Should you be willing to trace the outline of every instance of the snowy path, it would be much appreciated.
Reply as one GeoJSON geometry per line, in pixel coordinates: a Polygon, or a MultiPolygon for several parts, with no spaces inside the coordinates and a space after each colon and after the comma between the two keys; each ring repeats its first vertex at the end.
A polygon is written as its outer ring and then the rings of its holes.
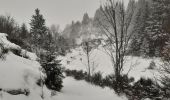
{"type": "Polygon", "coordinates": [[[102,89],[102,88],[92,85],[84,81],[78,81],[70,77],[68,77],[64,79],[64,84],[63,84],[64,86],[61,92],[63,93],[58,94],[55,98],[55,100],[126,100],[126,99],[122,97],[118,97],[115,93],[114,95],[114,91],[109,89],[109,88],[102,89]]]}

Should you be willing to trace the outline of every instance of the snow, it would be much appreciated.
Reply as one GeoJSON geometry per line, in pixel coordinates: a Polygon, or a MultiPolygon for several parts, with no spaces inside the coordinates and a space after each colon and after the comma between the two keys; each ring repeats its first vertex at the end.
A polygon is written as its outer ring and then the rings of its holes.
{"type": "MultiPolygon", "coordinates": [[[[29,89],[31,94],[29,96],[19,95],[14,96],[9,94],[5,92],[1,92],[0,95],[0,100],[1,100],[2,97],[2,100],[41,100],[41,96],[40,98],[41,92],[41,87],[37,86],[36,83],[40,76],[40,73],[39,68],[41,67],[38,62],[30,60],[17,56],[12,53],[9,53],[7,56],[5,61],[1,61],[0,64],[0,88],[3,88],[4,90],[13,89],[29,89]]],[[[103,99],[110,100],[126,100],[125,97],[118,97],[114,92],[114,91],[108,88],[105,88],[103,89],[87,83],[84,81],[77,81],[72,78],[68,77],[64,79],[64,86],[61,92],[62,93],[57,93],[57,95],[52,97],[50,95],[50,91],[45,87],[44,86],[45,99],[43,100],[105,100],[103,99]]]]}
{"type": "MultiPolygon", "coordinates": [[[[40,71],[41,67],[40,64],[36,61],[37,57],[35,54],[22,49],[18,46],[8,41],[6,37],[7,35],[3,33],[0,33],[0,42],[5,48],[9,50],[9,51],[6,55],[4,60],[0,60],[0,89],[2,89],[2,91],[0,91],[0,100],[42,100],[41,96],[42,92],[42,87],[41,87],[36,84],[40,77],[44,78],[46,76],[40,71]],[[23,90],[26,89],[30,91],[30,94],[27,96],[23,94],[17,95],[12,95],[6,92],[6,91],[11,90],[18,90],[21,89],[23,90]],[[23,57],[18,56],[14,54],[10,51],[11,49],[20,50],[21,50],[21,54],[23,57]],[[26,57],[28,58],[26,60],[25,56],[26,57]]],[[[64,86],[61,93],[57,92],[57,95],[53,96],[51,96],[51,91],[45,86],[43,87],[44,99],[45,100],[97,100],[102,100],[106,99],[107,100],[126,100],[125,97],[119,97],[115,94],[113,90],[106,88],[103,89],[87,83],[84,81],[77,81],[72,78],[68,77],[64,79],[64,83],[63,84],[64,86]]]]}
{"type": "MultiPolygon", "coordinates": [[[[18,56],[14,54],[10,51],[11,49],[20,50],[22,49],[17,45],[14,44],[7,40],[6,36],[8,36],[4,33],[0,33],[0,42],[5,48],[9,50],[9,52],[5,55],[5,59],[3,60],[0,59],[0,89],[2,89],[2,91],[0,91],[0,100],[41,100],[41,97],[40,97],[42,89],[37,84],[37,82],[40,78],[40,74],[42,78],[46,76],[40,71],[41,67],[39,63],[34,59],[36,58],[35,54],[29,52],[28,51],[26,55],[31,59],[28,59],[18,56]],[[24,94],[16,95],[12,95],[7,93],[6,91],[13,90],[19,90],[22,89],[22,90],[26,89],[30,91],[30,95],[28,96],[22,95],[24,94]]],[[[48,89],[45,86],[44,88],[45,94],[44,92],[45,97],[49,97],[50,93],[48,89]]]]}
{"type": "Polygon", "coordinates": [[[90,84],[85,82],[86,81],[76,81],[75,79],[68,77],[64,79],[64,86],[62,90],[62,93],[61,93],[54,97],[55,100],[128,100],[124,97],[120,97],[115,94],[114,91],[108,88],[104,88],[104,89],[90,84]]]}
{"type": "MultiPolygon", "coordinates": [[[[149,58],[136,57],[130,56],[126,56],[126,59],[124,65],[125,65],[123,71],[124,75],[125,74],[129,73],[128,74],[129,77],[134,77],[135,81],[139,80],[141,77],[150,78],[154,78],[155,76],[159,76],[159,74],[157,71],[158,68],[157,67],[154,69],[148,69],[149,66],[152,60],[153,61],[159,66],[161,65],[161,63],[160,59],[156,58],[152,58],[148,59],[149,58]]],[[[91,59],[91,65],[94,63],[95,70],[94,73],[100,71],[104,77],[107,75],[113,74],[114,71],[110,57],[105,51],[102,46],[99,46],[98,48],[92,51],[90,59],[91,59]]],[[[61,64],[62,62],[63,67],[67,68],[65,69],[76,70],[81,70],[86,71],[87,69],[87,58],[83,51],[81,47],[75,49],[70,53],[69,53],[64,57],[57,58],[62,60],[61,64]]]]}
{"type": "MultiPolygon", "coordinates": [[[[44,76],[39,70],[41,67],[38,62],[27,59],[17,56],[10,52],[6,57],[7,58],[3,61],[0,61],[0,89],[1,87],[3,91],[10,90],[27,89],[30,91],[30,95],[28,97],[23,95],[21,95],[13,96],[5,92],[2,94],[3,100],[41,100],[41,96],[40,98],[41,92],[41,87],[39,87],[36,83],[40,77],[40,75],[44,76]]],[[[48,91],[47,94],[45,95],[48,95],[48,91]]]]}
{"type": "Polygon", "coordinates": [[[2,87],[6,89],[10,88],[15,89],[22,88],[26,88],[25,86],[29,84],[34,84],[30,82],[35,82],[35,81],[40,78],[39,77],[40,71],[39,72],[40,67],[39,63],[34,61],[31,61],[21,57],[17,56],[12,53],[9,53],[6,57],[5,61],[0,61],[0,87],[2,87]],[[25,79],[27,78],[28,80],[25,79]],[[29,79],[30,78],[32,79],[29,79]],[[11,84],[12,83],[14,84],[11,84]]]}
{"type": "MultiPolygon", "coordinates": [[[[0,100],[42,100],[41,96],[42,92],[42,88],[36,84],[38,80],[42,77],[44,78],[46,76],[40,71],[41,67],[40,64],[36,61],[38,58],[35,53],[32,53],[25,50],[11,42],[6,39],[7,35],[4,33],[0,33],[0,42],[6,49],[10,50],[12,49],[17,50],[21,50],[21,53],[22,57],[16,55],[9,51],[6,55],[4,60],[0,60],[0,89],[2,89],[2,91],[0,91],[0,100]],[[18,95],[12,95],[4,91],[9,90],[17,90],[19,89],[27,89],[31,92],[28,96],[22,95],[24,94],[18,95]]],[[[51,96],[51,91],[44,86],[43,88],[44,96],[44,100],[128,100],[124,97],[120,97],[115,94],[114,90],[112,90],[108,88],[103,88],[95,86],[84,81],[78,81],[70,77],[66,77],[63,81],[63,87],[61,92],[57,92],[57,95],[53,96],[51,96]]],[[[148,69],[150,62],[153,61],[158,65],[160,64],[160,60],[157,58],[152,59],[148,59],[140,57],[136,57],[128,56],[126,58],[125,66],[122,73],[126,74],[129,70],[131,67],[131,70],[128,75],[135,78],[135,81],[139,80],[142,77],[153,78],[156,76],[154,75],[159,75],[156,69],[158,69],[157,67],[154,69],[148,69]]],[[[113,67],[109,56],[104,50],[102,46],[98,46],[100,47],[92,51],[90,59],[91,59],[91,63],[95,63],[94,64],[95,69],[94,72],[102,72],[102,75],[105,76],[111,74],[113,74],[113,67]]],[[[62,64],[66,69],[77,70],[82,70],[86,71],[87,63],[86,56],[83,51],[84,50],[80,47],[73,50],[65,56],[64,57],[60,56],[61,57],[57,58],[62,60],[62,64]]]]}

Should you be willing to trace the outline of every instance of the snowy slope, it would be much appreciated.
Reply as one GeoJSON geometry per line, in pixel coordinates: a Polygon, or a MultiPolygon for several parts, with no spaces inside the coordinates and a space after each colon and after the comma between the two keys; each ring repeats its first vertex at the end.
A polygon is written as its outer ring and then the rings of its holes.
{"type": "MultiPolygon", "coordinates": [[[[8,41],[6,37],[7,35],[3,33],[0,33],[0,42],[5,48],[9,50],[9,52],[5,55],[5,59],[4,60],[0,59],[0,100],[42,100],[41,95],[42,95],[42,89],[41,87],[37,85],[37,81],[41,78],[39,77],[45,77],[45,75],[40,71],[41,67],[39,63],[36,61],[37,57],[34,53],[29,52],[12,43],[8,41]],[[27,95],[21,94],[13,95],[15,94],[11,94],[7,91],[11,91],[13,90],[26,90],[30,93],[27,95]],[[10,51],[12,49],[17,50],[21,50],[21,55],[24,57],[18,56],[14,54],[10,51]],[[23,56],[27,56],[27,60],[25,57],[23,56]]],[[[64,79],[63,84],[64,86],[61,92],[54,96],[51,96],[51,91],[49,90],[44,86],[43,89],[44,98],[43,100],[126,100],[128,99],[122,97],[118,97],[114,92],[114,91],[107,88],[103,89],[99,87],[94,86],[85,82],[86,81],[77,81],[72,78],[68,78],[70,77],[64,79]]]]}
{"type": "MultiPolygon", "coordinates": [[[[158,58],[150,59],[139,57],[137,57],[127,56],[125,62],[125,66],[123,70],[123,73],[126,74],[129,72],[129,77],[134,77],[136,82],[138,80],[142,77],[150,78],[154,78],[156,76],[154,75],[159,75],[157,71],[155,70],[158,68],[152,69],[154,70],[149,70],[148,68],[150,64],[151,61],[153,61],[158,65],[160,64],[160,60],[158,58]]],[[[102,72],[103,76],[110,75],[108,74],[113,74],[113,68],[110,57],[105,51],[101,45],[98,49],[93,50],[93,52],[91,54],[91,65],[95,64],[94,65],[95,67],[95,71],[93,72],[98,72],[98,71],[102,72]]],[[[58,58],[62,60],[61,64],[62,62],[63,67],[65,67],[67,69],[74,70],[74,69],[78,70],[82,70],[86,71],[87,67],[87,58],[83,51],[81,47],[75,49],[70,53],[69,53],[64,57],[62,57],[58,58]]]]}
{"type": "Polygon", "coordinates": [[[74,79],[69,77],[64,79],[64,86],[62,90],[62,93],[59,94],[55,97],[52,99],[59,100],[128,100],[124,97],[119,97],[113,92],[115,91],[108,89],[110,88],[105,88],[103,89],[99,87],[97,87],[87,83],[88,82],[82,81],[77,81],[74,79]]]}
{"type": "MultiPolygon", "coordinates": [[[[40,97],[42,89],[37,84],[37,82],[40,78],[40,74],[42,78],[46,76],[40,71],[41,65],[36,61],[34,60],[37,58],[36,55],[30,52],[23,53],[28,56],[29,59],[24,58],[16,55],[11,52],[11,50],[17,50],[24,51],[17,45],[8,41],[6,37],[7,35],[3,33],[0,33],[0,42],[3,46],[5,48],[9,50],[9,52],[5,55],[5,59],[4,60],[0,59],[0,100],[41,100],[41,97],[40,97]],[[17,95],[12,95],[7,92],[9,91],[13,91],[13,90],[17,91],[19,90],[24,91],[22,90],[27,90],[28,93],[29,91],[29,95],[27,96],[23,94],[17,95]]],[[[46,96],[48,96],[50,92],[48,92],[48,89],[44,87],[45,95],[46,96]]],[[[1,53],[2,51],[2,50],[0,51],[1,53]]],[[[22,56],[22,51],[21,54],[22,56]]]]}
{"type": "Polygon", "coordinates": [[[6,89],[9,88],[9,89],[11,88],[15,89],[22,88],[27,88],[27,85],[32,84],[34,83],[30,83],[36,81],[40,76],[39,77],[40,72],[39,70],[40,66],[38,62],[29,60],[26,59],[15,55],[13,53],[9,53],[6,57],[5,61],[0,61],[0,75],[1,73],[0,78],[0,87],[2,87],[6,89]],[[26,82],[27,81],[29,82],[26,82]],[[14,84],[11,84],[12,83],[14,84]]]}

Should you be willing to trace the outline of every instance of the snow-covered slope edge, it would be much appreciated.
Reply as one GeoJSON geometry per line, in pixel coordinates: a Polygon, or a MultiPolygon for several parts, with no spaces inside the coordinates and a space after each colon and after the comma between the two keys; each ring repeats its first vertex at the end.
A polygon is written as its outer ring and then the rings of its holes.
{"type": "MultiPolygon", "coordinates": [[[[9,50],[7,54],[6,53],[5,58],[4,60],[0,59],[0,100],[41,100],[42,88],[36,84],[40,78],[40,74],[41,76],[45,76],[40,70],[41,67],[40,64],[36,61],[37,57],[34,53],[28,52],[26,50],[22,50],[20,46],[14,44],[7,40],[6,36],[7,36],[6,34],[2,33],[0,33],[0,43],[5,49],[9,50]],[[21,52],[21,54],[19,55],[27,56],[28,59],[25,58],[21,56],[18,56],[12,53],[11,50],[20,50],[21,52]]],[[[50,97],[50,93],[48,89],[45,86],[44,88],[44,94],[45,98],[46,98],[50,97]]],[[[0,54],[2,51],[3,50],[0,50],[0,54]]]]}

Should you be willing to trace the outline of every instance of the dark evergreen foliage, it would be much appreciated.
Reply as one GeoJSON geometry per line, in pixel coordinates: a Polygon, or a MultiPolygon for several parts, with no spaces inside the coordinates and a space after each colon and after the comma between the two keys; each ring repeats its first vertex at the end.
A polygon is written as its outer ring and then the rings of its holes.
{"type": "Polygon", "coordinates": [[[62,85],[63,81],[62,80],[64,77],[62,73],[62,70],[60,66],[62,65],[58,64],[61,62],[57,60],[55,60],[55,58],[56,56],[52,54],[48,53],[44,55],[44,60],[42,60],[42,66],[44,70],[46,75],[47,75],[47,78],[45,80],[45,84],[47,87],[48,88],[52,90],[60,91],[63,86],[62,85]]]}

